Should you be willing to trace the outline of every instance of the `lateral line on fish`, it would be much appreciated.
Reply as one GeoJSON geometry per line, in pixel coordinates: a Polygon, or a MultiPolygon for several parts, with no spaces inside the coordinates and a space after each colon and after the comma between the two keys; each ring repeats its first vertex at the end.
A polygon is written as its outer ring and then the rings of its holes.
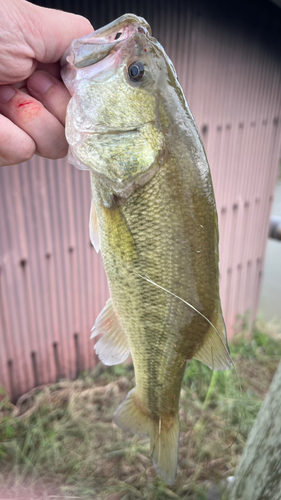
{"type": "Polygon", "coordinates": [[[183,299],[172,292],[159,285],[146,276],[142,276],[141,274],[137,273],[136,274],[143,279],[159,288],[175,297],[176,298],[180,300],[187,305],[205,319],[215,331],[223,347],[223,348],[229,357],[232,362],[232,359],[225,346],[222,339],[221,338],[219,333],[216,328],[212,323],[204,314],[197,310],[194,306],[183,299]]]}

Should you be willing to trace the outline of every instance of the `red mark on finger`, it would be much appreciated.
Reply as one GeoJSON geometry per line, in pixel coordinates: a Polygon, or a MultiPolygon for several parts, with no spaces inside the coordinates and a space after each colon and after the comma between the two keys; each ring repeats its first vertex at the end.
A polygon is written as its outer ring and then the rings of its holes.
{"type": "Polygon", "coordinates": [[[25,124],[29,122],[32,122],[41,112],[43,108],[43,107],[39,102],[35,101],[18,101],[16,105],[17,107],[17,111],[18,117],[21,122],[25,124]]]}
{"type": "Polygon", "coordinates": [[[18,104],[18,107],[27,106],[25,105],[33,104],[33,102],[31,101],[27,101],[29,102],[25,102],[18,104]]]}

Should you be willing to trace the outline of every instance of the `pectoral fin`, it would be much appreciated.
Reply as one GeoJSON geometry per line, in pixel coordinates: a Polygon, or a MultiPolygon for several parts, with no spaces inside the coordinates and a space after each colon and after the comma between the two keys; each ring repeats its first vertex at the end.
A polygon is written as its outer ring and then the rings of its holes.
{"type": "Polygon", "coordinates": [[[93,338],[102,333],[102,336],[95,345],[94,347],[97,354],[103,363],[107,365],[113,365],[121,363],[128,357],[130,350],[125,332],[115,311],[111,299],[109,299],[104,308],[98,316],[94,325],[91,338],[93,338]]]}
{"type": "Polygon", "coordinates": [[[210,326],[203,343],[196,353],[194,354],[193,358],[199,360],[213,370],[225,370],[230,368],[231,364],[231,360],[226,340],[225,327],[223,319],[221,315],[219,314],[215,321],[211,321],[213,326],[210,326]]]}
{"type": "Polygon", "coordinates": [[[100,244],[99,233],[97,216],[96,211],[93,200],[93,198],[91,202],[90,217],[89,226],[90,238],[91,242],[95,249],[98,254],[100,249],[100,244]]]}

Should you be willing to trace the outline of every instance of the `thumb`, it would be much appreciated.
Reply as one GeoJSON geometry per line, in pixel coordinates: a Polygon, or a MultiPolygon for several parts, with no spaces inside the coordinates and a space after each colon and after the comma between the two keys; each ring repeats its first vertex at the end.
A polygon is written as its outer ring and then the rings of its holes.
{"type": "Polygon", "coordinates": [[[58,61],[61,58],[65,51],[74,39],[79,38],[94,31],[94,29],[89,21],[85,18],[81,16],[57,10],[37,6],[28,2],[20,2],[23,10],[24,20],[28,22],[29,28],[25,33],[26,41],[34,54],[34,59],[43,63],[50,63],[58,61]]]}

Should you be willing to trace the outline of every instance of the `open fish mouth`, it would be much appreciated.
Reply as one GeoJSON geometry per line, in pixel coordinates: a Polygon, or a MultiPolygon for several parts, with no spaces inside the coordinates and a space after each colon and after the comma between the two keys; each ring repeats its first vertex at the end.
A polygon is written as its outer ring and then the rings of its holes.
{"type": "Polygon", "coordinates": [[[86,68],[103,60],[110,54],[117,52],[126,40],[133,37],[137,32],[149,35],[151,35],[151,29],[149,25],[144,19],[131,14],[125,14],[113,22],[89,35],[77,40],[73,41],[71,46],[65,53],[61,61],[61,66],[63,67],[69,64],[76,69],[86,68]]]}

